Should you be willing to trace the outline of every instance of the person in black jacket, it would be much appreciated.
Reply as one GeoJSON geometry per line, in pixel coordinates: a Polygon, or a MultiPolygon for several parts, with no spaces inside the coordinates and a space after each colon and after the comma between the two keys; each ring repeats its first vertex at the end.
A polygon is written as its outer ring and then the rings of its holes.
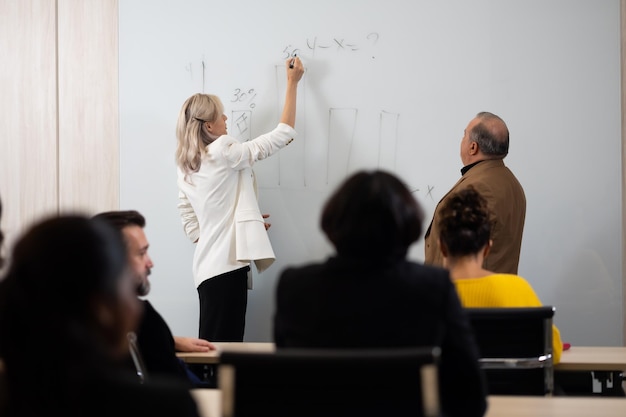
{"type": "Polygon", "coordinates": [[[118,232],[105,223],[77,215],[65,215],[42,220],[33,225],[15,244],[7,274],[0,283],[0,352],[6,378],[6,403],[0,413],[4,417],[29,417],[52,416],[77,417],[88,416],[103,417],[107,416],[133,417],[141,415],[198,417],[198,411],[187,384],[153,378],[142,383],[135,373],[129,371],[123,364],[129,354],[127,335],[135,330],[141,314],[141,305],[137,300],[133,278],[128,268],[125,246],[118,232]]]}
{"type": "MultiPolygon", "coordinates": [[[[205,383],[187,367],[185,363],[176,357],[176,351],[199,352],[212,350],[216,347],[209,341],[197,338],[174,336],[166,322],[148,300],[142,299],[144,306],[144,312],[137,330],[137,343],[145,365],[147,374],[152,374],[172,376],[182,379],[197,387],[205,387],[205,383]]],[[[137,295],[141,297],[149,293],[151,285],[149,279],[153,263],[148,253],[149,245],[144,229],[146,224],[145,217],[140,213],[134,210],[125,211],[110,211],[97,214],[94,218],[104,220],[119,231],[122,235],[126,245],[129,262],[136,280],[137,295]]]]}
{"type": "Polygon", "coordinates": [[[439,381],[441,405],[445,416],[483,416],[487,407],[484,375],[479,366],[477,348],[472,331],[447,270],[406,260],[408,248],[421,236],[423,217],[422,210],[404,183],[394,175],[382,171],[362,172],[350,176],[334,193],[326,203],[321,216],[321,228],[336,249],[336,254],[323,262],[288,268],[282,272],[277,285],[273,333],[276,347],[342,348],[408,347],[413,346],[440,346],[439,381]]]}

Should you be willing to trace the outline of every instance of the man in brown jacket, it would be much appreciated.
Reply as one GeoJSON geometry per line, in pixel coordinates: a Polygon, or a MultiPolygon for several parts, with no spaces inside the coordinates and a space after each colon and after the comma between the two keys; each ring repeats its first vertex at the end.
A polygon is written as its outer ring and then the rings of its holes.
{"type": "Polygon", "coordinates": [[[487,200],[493,222],[491,238],[493,242],[491,250],[484,262],[484,268],[495,272],[517,274],[525,218],[526,204],[525,194],[522,187],[514,175],[504,164],[503,160],[508,153],[509,141],[509,133],[506,124],[500,117],[488,112],[480,112],[467,126],[460,147],[460,156],[464,166],[461,171],[462,176],[438,204],[425,236],[425,264],[443,266],[443,259],[439,245],[439,231],[437,226],[440,207],[449,195],[471,185],[487,200]]]}

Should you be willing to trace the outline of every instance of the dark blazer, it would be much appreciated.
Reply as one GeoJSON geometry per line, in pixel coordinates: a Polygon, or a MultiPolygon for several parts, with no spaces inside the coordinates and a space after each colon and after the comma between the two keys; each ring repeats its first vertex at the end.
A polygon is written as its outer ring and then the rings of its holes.
{"type": "Polygon", "coordinates": [[[486,409],[486,392],[483,376],[478,364],[477,348],[469,324],[447,271],[402,260],[398,262],[383,262],[371,260],[348,260],[337,257],[323,263],[285,270],[280,277],[277,288],[274,322],[274,341],[278,347],[358,348],[367,347],[441,346],[442,354],[440,364],[440,390],[443,410],[446,416],[482,416],[486,409]]]}
{"type": "MultiPolygon", "coordinates": [[[[22,397],[11,397],[11,401],[16,400],[17,405],[10,404],[6,411],[0,410],[3,417],[39,417],[43,416],[84,417],[137,417],[141,416],[160,417],[200,417],[198,407],[187,386],[163,380],[157,381],[152,380],[140,385],[135,375],[124,377],[111,375],[110,377],[99,376],[81,381],[82,383],[72,388],[73,397],[70,403],[52,400],[48,400],[44,411],[41,406],[29,407],[27,401],[31,402],[37,399],[32,392],[25,393],[22,397]]],[[[51,391],[47,395],[54,395],[55,391],[51,391]]]]}
{"type": "Polygon", "coordinates": [[[190,392],[189,387],[185,384],[179,384],[173,380],[154,377],[143,384],[138,384],[136,376],[133,380],[123,380],[118,378],[114,380],[99,379],[92,384],[86,383],[82,390],[82,395],[77,399],[76,410],[84,410],[76,415],[95,417],[136,417],[140,416],[161,417],[200,417],[197,405],[190,392]]]}
{"type": "Polygon", "coordinates": [[[143,359],[148,377],[155,375],[175,377],[183,381],[190,383],[184,364],[178,359],[176,355],[174,338],[169,327],[163,318],[154,308],[149,301],[143,299],[144,309],[143,315],[136,332],[138,346],[143,359]]]}
{"type": "Polygon", "coordinates": [[[430,225],[425,236],[425,263],[430,265],[443,266],[443,258],[439,245],[439,233],[438,222],[442,205],[451,194],[472,185],[486,200],[492,215],[493,224],[491,237],[493,244],[490,252],[486,258],[483,267],[488,270],[500,273],[517,274],[525,219],[526,203],[525,195],[522,187],[514,175],[504,164],[502,159],[481,161],[466,172],[437,205],[430,225]]]}

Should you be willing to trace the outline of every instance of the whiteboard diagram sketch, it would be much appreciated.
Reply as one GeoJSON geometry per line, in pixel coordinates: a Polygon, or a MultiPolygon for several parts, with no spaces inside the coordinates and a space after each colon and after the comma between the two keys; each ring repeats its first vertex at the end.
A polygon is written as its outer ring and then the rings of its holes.
{"type": "Polygon", "coordinates": [[[395,173],[396,167],[397,147],[399,114],[382,111],[380,114],[380,126],[378,142],[379,146],[378,157],[378,168],[390,171],[395,173]]]}
{"type": "Polygon", "coordinates": [[[358,110],[349,108],[344,109],[332,108],[328,110],[329,115],[327,145],[326,174],[326,184],[335,184],[345,177],[348,172],[352,156],[352,150],[358,116],[358,110]]]}
{"type": "MultiPolygon", "coordinates": [[[[337,185],[350,171],[352,167],[359,164],[354,161],[352,150],[359,121],[358,108],[336,108],[332,107],[328,109],[328,118],[324,124],[328,127],[326,132],[320,131],[317,138],[307,139],[306,123],[308,118],[306,99],[308,87],[306,75],[300,83],[299,91],[297,121],[298,139],[290,144],[288,153],[281,153],[266,162],[263,186],[297,188],[305,187],[309,184],[337,185]],[[307,171],[307,162],[310,158],[310,153],[316,151],[310,147],[324,147],[326,155],[325,160],[316,162],[317,171],[307,171]],[[271,172],[269,166],[276,172],[271,172]],[[318,178],[313,178],[316,173],[318,178]]],[[[394,171],[396,167],[398,126],[399,113],[380,111],[378,118],[377,154],[374,163],[366,166],[394,171]]],[[[252,88],[245,90],[237,88],[231,95],[230,103],[233,108],[231,113],[230,134],[242,141],[252,140],[252,125],[255,114],[257,92],[252,88]]],[[[285,65],[276,66],[276,99],[277,115],[281,112],[285,91],[285,65]]],[[[335,40],[340,47],[355,47],[351,44],[344,45],[335,40]]],[[[324,48],[319,45],[315,48],[324,48]]]]}
{"type": "MultiPolygon", "coordinates": [[[[327,132],[323,138],[316,138],[326,149],[326,157],[324,163],[326,168],[324,185],[336,184],[344,178],[350,170],[353,156],[352,152],[359,116],[357,108],[328,108],[327,132]]],[[[307,140],[306,129],[307,112],[306,101],[307,84],[306,77],[301,81],[297,127],[299,132],[298,140],[291,143],[289,156],[285,157],[283,153],[279,153],[275,165],[278,172],[273,175],[276,179],[274,186],[284,186],[292,188],[306,187],[307,183],[319,183],[320,179],[307,179],[307,141],[311,147],[311,141],[307,140]]],[[[381,111],[378,120],[378,142],[376,163],[373,167],[394,171],[396,166],[398,126],[399,114],[381,111]]],[[[252,88],[246,92],[236,89],[230,102],[240,106],[242,102],[249,103],[249,110],[233,110],[231,114],[231,135],[242,141],[253,139],[251,126],[254,114],[256,92],[252,88]]],[[[277,91],[276,100],[279,113],[281,108],[285,90],[284,66],[276,66],[277,91]]],[[[272,186],[266,182],[264,186],[272,186]]]]}

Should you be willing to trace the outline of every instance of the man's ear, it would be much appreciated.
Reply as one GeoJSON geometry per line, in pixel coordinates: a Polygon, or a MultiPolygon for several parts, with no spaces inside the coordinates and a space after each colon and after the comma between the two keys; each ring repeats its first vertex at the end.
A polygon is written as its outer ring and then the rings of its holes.
{"type": "Polygon", "coordinates": [[[478,154],[479,150],[479,146],[477,142],[473,141],[470,143],[469,150],[470,155],[474,155],[478,154]]]}

